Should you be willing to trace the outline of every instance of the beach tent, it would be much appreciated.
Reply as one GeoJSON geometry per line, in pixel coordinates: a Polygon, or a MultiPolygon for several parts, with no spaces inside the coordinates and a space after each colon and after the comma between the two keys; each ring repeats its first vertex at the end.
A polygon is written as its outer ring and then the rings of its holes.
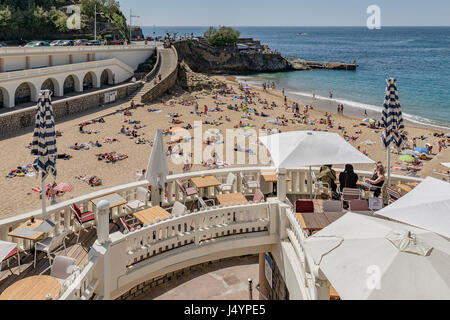
{"type": "MultiPolygon", "coordinates": [[[[310,167],[310,175],[308,181],[312,181],[311,172],[311,166],[346,164],[356,164],[375,163],[369,158],[355,148],[339,135],[335,133],[316,131],[292,131],[260,137],[259,139],[270,153],[274,166],[278,169],[290,169],[302,167],[310,167]]],[[[312,192],[311,183],[308,183],[310,195],[312,192]]]]}
{"type": "Polygon", "coordinates": [[[386,147],[387,155],[388,181],[387,179],[388,186],[390,186],[390,177],[391,173],[390,158],[390,151],[389,146],[393,143],[399,148],[403,143],[403,139],[399,132],[404,129],[402,113],[397,90],[397,80],[393,78],[386,79],[387,84],[383,108],[381,125],[384,129],[381,139],[385,147],[386,147]]]}
{"type": "Polygon", "coordinates": [[[342,299],[361,300],[393,300],[400,299],[411,300],[450,299],[450,242],[435,233],[404,224],[383,219],[349,212],[339,219],[314,235],[304,240],[302,244],[313,266],[315,265],[323,273],[342,299]]]}
{"type": "Polygon", "coordinates": [[[419,153],[423,153],[428,154],[431,152],[426,148],[422,147],[418,147],[413,150],[419,153]]]}
{"type": "Polygon", "coordinates": [[[145,178],[149,181],[152,188],[152,198],[151,196],[153,206],[159,205],[161,201],[159,189],[161,188],[164,190],[166,179],[167,174],[168,176],[168,167],[167,158],[164,151],[164,145],[162,131],[161,129],[157,129],[157,130],[154,142],[147,169],[145,178]]]}
{"type": "Polygon", "coordinates": [[[51,90],[41,90],[39,96],[35,119],[35,126],[33,136],[31,154],[37,156],[34,162],[33,166],[35,170],[41,172],[42,215],[44,217],[46,213],[46,191],[45,180],[49,175],[53,175],[56,179],[57,172],[56,167],[56,158],[57,154],[54,115],[51,102],[51,90]]]}
{"type": "Polygon", "coordinates": [[[437,179],[428,176],[424,181],[411,191],[390,205],[376,213],[379,215],[438,233],[450,239],[450,183],[437,179]]]}

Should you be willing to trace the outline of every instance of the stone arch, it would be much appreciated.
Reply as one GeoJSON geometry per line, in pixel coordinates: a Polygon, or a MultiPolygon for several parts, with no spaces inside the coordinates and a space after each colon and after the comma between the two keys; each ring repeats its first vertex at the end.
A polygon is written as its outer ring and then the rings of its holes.
{"type": "Polygon", "coordinates": [[[113,77],[113,72],[109,69],[104,69],[101,74],[100,81],[100,85],[110,85],[114,84],[113,77]]]}
{"type": "Polygon", "coordinates": [[[75,91],[80,92],[82,92],[82,85],[80,80],[77,75],[71,74],[66,77],[63,83],[63,93],[65,94],[70,93],[75,91]]]}
{"type": "Polygon", "coordinates": [[[90,71],[86,73],[83,78],[83,90],[92,89],[90,88],[98,87],[97,75],[94,72],[90,71]]]}
{"type": "Polygon", "coordinates": [[[9,91],[4,88],[0,87],[0,108],[9,107],[9,91]]]}
{"type": "Polygon", "coordinates": [[[60,87],[59,83],[56,79],[52,78],[47,78],[41,85],[40,90],[51,90],[53,96],[57,96],[61,95],[60,92],[60,87]]]}
{"type": "Polygon", "coordinates": [[[19,85],[16,89],[14,95],[14,99],[15,105],[36,101],[37,96],[37,92],[36,88],[34,84],[30,82],[24,82],[19,85]]]}

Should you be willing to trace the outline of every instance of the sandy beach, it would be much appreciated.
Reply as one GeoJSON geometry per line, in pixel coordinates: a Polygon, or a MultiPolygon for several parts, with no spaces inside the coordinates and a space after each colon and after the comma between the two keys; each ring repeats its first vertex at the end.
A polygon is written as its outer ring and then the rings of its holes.
{"type": "MultiPolygon", "coordinates": [[[[80,133],[79,128],[80,123],[101,117],[117,109],[131,106],[129,99],[78,117],[70,118],[57,122],[56,129],[62,132],[62,136],[57,138],[58,154],[67,153],[73,157],[69,160],[57,160],[58,177],[56,182],[65,182],[74,185],[74,190],[59,200],[65,200],[97,190],[138,180],[137,172],[147,167],[151,146],[157,128],[168,130],[170,127],[193,126],[195,121],[221,122],[221,125],[203,124],[203,132],[209,129],[219,129],[224,133],[226,129],[231,129],[241,121],[245,124],[250,124],[258,131],[264,124],[267,129],[278,129],[283,131],[306,130],[326,130],[350,137],[350,143],[368,154],[372,160],[386,162],[386,153],[380,139],[381,131],[360,125],[361,120],[333,113],[331,117],[333,128],[327,128],[327,124],[318,124],[317,120],[325,118],[325,111],[314,108],[308,112],[308,121],[315,124],[295,123],[291,107],[293,99],[288,98],[288,110],[283,107],[284,103],[281,91],[269,89],[266,93],[260,88],[252,88],[254,102],[249,108],[255,107],[259,112],[263,111],[268,117],[255,116],[251,113],[252,120],[242,118],[244,112],[227,109],[227,105],[240,105],[242,101],[233,98],[233,94],[222,94],[218,97],[212,92],[205,91],[188,94],[178,90],[173,95],[166,95],[148,105],[130,110],[131,116],[120,114],[104,117],[105,123],[96,123],[85,126],[84,130],[92,131],[91,135],[80,133]],[[197,102],[201,112],[206,104],[209,109],[216,107],[215,101],[223,111],[209,112],[207,116],[193,114],[193,105],[181,105],[183,99],[197,102]],[[107,163],[103,160],[98,160],[97,154],[115,151],[119,154],[127,155],[126,159],[112,163],[107,163]],[[98,176],[103,180],[102,186],[93,187],[74,178],[81,175],[98,176]],[[122,127],[133,129],[134,124],[132,120],[140,121],[136,126],[146,126],[136,130],[139,136],[135,138],[119,134],[122,127]],[[70,150],[71,145],[93,142],[100,142],[101,147],[92,146],[87,150],[70,150]],[[288,126],[280,126],[268,122],[284,115],[288,122],[288,126]],[[264,109],[259,100],[267,100],[269,106],[274,102],[277,106],[272,110],[264,109]],[[148,140],[146,144],[135,144],[137,138],[148,140]],[[105,138],[119,140],[111,143],[105,142],[105,138]],[[173,124],[172,119],[180,120],[184,123],[173,124]],[[176,113],[180,116],[172,118],[168,115],[176,113]],[[148,108],[162,111],[148,112],[148,108]],[[161,99],[167,103],[161,103],[161,99]]],[[[36,177],[5,177],[12,169],[32,163],[34,159],[27,147],[32,140],[32,131],[25,132],[0,141],[0,147],[2,151],[0,190],[2,200],[0,204],[0,218],[8,217],[40,208],[39,194],[31,189],[40,187],[40,180],[36,177]]],[[[439,178],[443,177],[433,174],[434,170],[446,170],[439,162],[450,162],[450,147],[436,156],[438,150],[436,133],[446,133],[437,129],[407,125],[408,141],[412,147],[412,137],[422,137],[426,139],[417,139],[417,147],[424,147],[427,142],[433,146],[433,151],[428,160],[424,160],[417,174],[420,178],[429,175],[439,178]]],[[[226,76],[215,76],[220,80],[226,82],[228,87],[232,87],[237,97],[242,94],[234,77],[226,76]]],[[[392,166],[406,169],[405,163],[399,162],[398,155],[392,154],[392,166]]],[[[176,165],[169,160],[169,169],[175,173],[181,173],[183,165],[176,165]]],[[[193,166],[192,171],[203,170],[208,168],[199,164],[193,166]]],[[[371,170],[373,166],[355,165],[356,169],[371,170]]],[[[166,151],[172,136],[164,136],[166,151]]],[[[406,171],[392,170],[392,174],[406,174],[406,171]]],[[[300,102],[300,113],[303,114],[303,106],[300,102]]],[[[52,183],[54,178],[48,178],[47,183],[52,183]]],[[[245,145],[251,149],[257,146],[245,145]]],[[[177,150],[176,143],[172,149],[177,150]]],[[[193,135],[193,129],[188,131],[193,135]]]]}

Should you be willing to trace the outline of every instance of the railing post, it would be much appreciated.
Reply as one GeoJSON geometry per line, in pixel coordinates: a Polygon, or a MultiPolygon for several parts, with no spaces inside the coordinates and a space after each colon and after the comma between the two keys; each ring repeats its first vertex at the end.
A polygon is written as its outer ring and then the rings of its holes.
{"type": "Polygon", "coordinates": [[[107,200],[103,200],[98,203],[97,210],[96,220],[97,226],[97,240],[98,244],[102,245],[106,243],[109,239],[109,210],[110,204],[107,200]]]}
{"type": "Polygon", "coordinates": [[[277,197],[280,202],[284,202],[286,198],[287,183],[286,182],[286,169],[279,168],[277,171],[278,171],[277,191],[277,197]]]}

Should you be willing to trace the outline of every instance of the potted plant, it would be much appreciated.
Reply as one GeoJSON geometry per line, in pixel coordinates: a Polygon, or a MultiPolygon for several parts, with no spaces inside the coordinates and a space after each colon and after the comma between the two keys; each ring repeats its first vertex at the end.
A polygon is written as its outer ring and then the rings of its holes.
{"type": "Polygon", "coordinates": [[[34,223],[35,222],[35,218],[36,217],[32,216],[30,218],[31,223],[34,223]]]}

